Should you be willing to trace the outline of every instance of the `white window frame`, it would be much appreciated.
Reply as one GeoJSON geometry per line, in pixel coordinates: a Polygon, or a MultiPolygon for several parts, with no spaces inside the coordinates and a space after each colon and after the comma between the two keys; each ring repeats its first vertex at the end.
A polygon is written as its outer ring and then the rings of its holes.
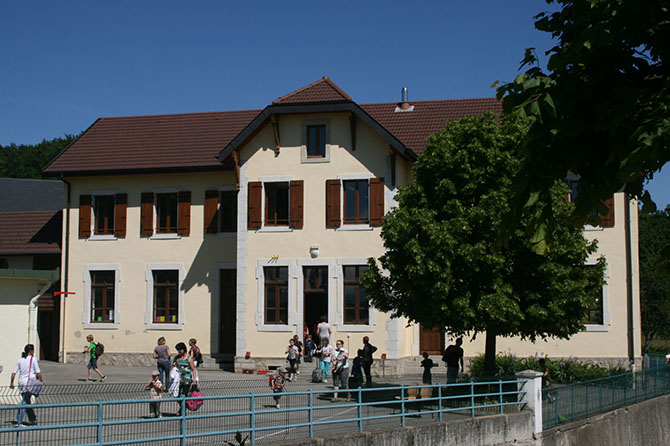
{"type": "MultiPolygon", "coordinates": [[[[116,240],[119,238],[113,234],[105,234],[103,235],[95,233],[95,224],[96,220],[95,215],[95,201],[97,196],[112,196],[116,205],[115,196],[120,192],[117,190],[93,190],[88,192],[91,197],[91,219],[90,236],[86,239],[91,241],[112,240],[116,240]]],[[[111,217],[115,220],[115,214],[111,217]]],[[[117,211],[114,209],[114,213],[117,211]]]]}
{"type": "MultiPolygon", "coordinates": [[[[239,192],[236,186],[220,186],[215,188],[218,191],[217,204],[218,217],[217,222],[217,235],[220,237],[227,238],[236,237],[237,232],[220,232],[221,224],[221,206],[220,204],[221,192],[228,192],[232,191],[239,192]]],[[[239,209],[239,198],[237,201],[237,212],[235,218],[238,224],[238,231],[239,229],[239,223],[238,219],[239,209]]]]}
{"type": "Polygon", "coordinates": [[[369,325],[351,324],[344,324],[344,281],[343,266],[367,266],[368,262],[367,258],[341,258],[337,260],[336,276],[337,278],[337,291],[338,295],[337,306],[338,310],[337,317],[338,331],[343,332],[362,332],[369,333],[374,332],[376,324],[376,311],[372,305],[369,306],[369,325]]]}
{"type": "MultiPolygon", "coordinates": [[[[178,194],[177,200],[179,200],[179,192],[186,190],[182,188],[159,188],[152,190],[153,196],[153,234],[150,238],[151,240],[172,239],[180,239],[181,235],[177,233],[171,233],[161,234],[157,233],[157,221],[158,217],[157,212],[157,194],[176,193],[178,194]]],[[[177,201],[177,215],[179,215],[179,201],[177,201]]],[[[179,225],[179,221],[177,221],[177,225],[179,225]]]]}
{"type": "MultiPolygon", "coordinates": [[[[602,296],[603,318],[603,324],[595,324],[583,323],[586,332],[607,332],[611,323],[611,316],[609,310],[608,285],[609,279],[610,278],[609,263],[604,270],[604,283],[602,287],[602,296]]],[[[585,265],[596,265],[598,261],[598,258],[588,258],[585,263],[585,265]]]]}
{"type": "Polygon", "coordinates": [[[297,259],[296,280],[297,311],[298,333],[304,333],[304,278],[303,267],[308,266],[319,266],[328,268],[327,278],[328,278],[327,316],[329,324],[334,327],[337,326],[337,322],[340,318],[336,309],[335,301],[336,297],[335,288],[337,278],[336,267],[333,259],[315,259],[297,259]]]}
{"type": "Polygon", "coordinates": [[[173,263],[171,264],[148,264],[146,268],[145,278],[146,282],[146,302],[145,323],[147,330],[182,330],[184,323],[184,316],[183,312],[184,302],[184,295],[183,284],[185,275],[183,263],[173,263]],[[178,296],[179,294],[177,323],[154,323],[153,318],[154,280],[152,272],[159,270],[178,270],[178,296]]]}
{"type": "Polygon", "coordinates": [[[297,326],[299,320],[297,312],[295,310],[296,306],[295,291],[296,269],[291,259],[258,259],[256,268],[257,290],[257,311],[255,317],[257,331],[262,332],[293,332],[294,327],[297,326]],[[265,310],[264,306],[265,296],[264,267],[277,267],[279,266],[288,267],[288,321],[286,325],[276,324],[265,324],[265,310]]]}
{"type": "Polygon", "coordinates": [[[265,212],[266,204],[266,200],[265,183],[274,183],[285,182],[289,183],[288,192],[289,195],[288,200],[288,207],[287,211],[290,219],[290,183],[294,178],[291,176],[269,176],[267,177],[259,177],[258,181],[262,182],[261,201],[261,228],[256,232],[293,232],[293,229],[288,224],[284,226],[266,226],[266,216],[265,212]]]}
{"type": "Polygon", "coordinates": [[[301,157],[301,163],[303,164],[330,163],[331,144],[330,131],[331,128],[329,119],[310,119],[310,120],[301,120],[301,145],[300,149],[301,157]],[[308,157],[307,148],[307,126],[316,126],[321,125],[325,126],[325,157],[308,157]]]}
{"type": "Polygon", "coordinates": [[[82,320],[84,329],[118,329],[119,324],[121,317],[119,310],[120,292],[121,272],[119,264],[86,264],[83,272],[84,294],[84,310],[82,316],[82,320]],[[92,297],[91,288],[92,284],[91,271],[114,271],[115,275],[114,292],[114,322],[110,323],[102,323],[91,321],[91,301],[92,297]]]}
{"type": "Polygon", "coordinates": [[[340,181],[340,226],[335,231],[371,231],[375,228],[369,224],[344,224],[344,207],[345,197],[344,182],[354,180],[368,180],[368,215],[370,212],[370,180],[376,176],[370,173],[361,173],[359,174],[341,174],[336,176],[340,181]]]}

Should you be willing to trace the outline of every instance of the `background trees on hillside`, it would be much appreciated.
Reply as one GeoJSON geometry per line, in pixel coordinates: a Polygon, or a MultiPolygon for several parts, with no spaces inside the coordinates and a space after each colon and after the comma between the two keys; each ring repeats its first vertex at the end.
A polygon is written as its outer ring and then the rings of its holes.
{"type": "Polygon", "coordinates": [[[397,196],[398,206],[384,217],[382,234],[386,252],[379,260],[369,259],[370,268],[363,278],[363,283],[374,306],[395,316],[402,316],[428,327],[445,327],[454,335],[486,333],[486,370],[493,371],[495,364],[495,341],[497,336],[518,336],[533,341],[538,338],[553,337],[566,338],[580,331],[588,308],[594,304],[603,282],[604,259],[591,267],[585,267],[585,260],[596,251],[596,244],[587,242],[582,235],[582,227],[569,224],[574,206],[566,200],[568,188],[561,180],[552,184],[548,203],[539,200],[526,207],[525,212],[512,228],[503,228],[503,216],[509,212],[514,180],[521,166],[517,150],[527,130],[526,121],[511,117],[497,118],[489,113],[482,117],[467,117],[447,124],[443,131],[431,136],[423,154],[414,165],[415,182],[400,189],[397,196]],[[529,222],[545,206],[550,206],[560,224],[554,230],[555,247],[545,255],[537,255],[527,234],[529,222]],[[496,243],[502,231],[507,231],[508,244],[501,246],[496,243]]]}
{"type": "Polygon", "coordinates": [[[20,144],[22,145],[11,144],[4,146],[0,145],[0,177],[19,178],[31,178],[38,179],[43,178],[42,173],[42,169],[62,151],[74,141],[79,135],[67,135],[49,140],[44,139],[40,143],[32,145],[20,144]]]}

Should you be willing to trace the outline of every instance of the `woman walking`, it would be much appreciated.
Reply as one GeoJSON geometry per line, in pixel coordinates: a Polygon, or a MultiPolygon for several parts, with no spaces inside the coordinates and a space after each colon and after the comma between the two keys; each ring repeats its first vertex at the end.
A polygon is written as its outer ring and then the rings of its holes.
{"type": "MultiPolygon", "coordinates": [[[[20,393],[22,397],[21,406],[29,406],[31,403],[31,398],[38,382],[43,386],[43,378],[37,361],[34,357],[34,344],[27,344],[24,348],[24,350],[13,371],[10,381],[10,388],[14,389],[14,380],[18,372],[19,376],[18,383],[20,393]]],[[[24,425],[33,426],[37,424],[36,416],[32,408],[20,408],[14,421],[13,424],[22,425],[24,416],[27,413],[29,421],[24,425]]]]}
{"type": "MultiPolygon", "coordinates": [[[[197,370],[194,362],[192,356],[188,354],[186,345],[182,342],[180,342],[174,347],[178,352],[174,360],[175,366],[178,369],[180,378],[179,385],[179,392],[178,396],[189,396],[194,380],[197,382],[198,380],[197,370]]],[[[181,403],[180,405],[180,409],[177,414],[181,414],[181,403]]]]}
{"type": "Polygon", "coordinates": [[[171,353],[164,337],[160,337],[157,341],[157,345],[154,349],[153,356],[157,361],[157,368],[160,380],[166,389],[170,387],[170,361],[171,353]]]}

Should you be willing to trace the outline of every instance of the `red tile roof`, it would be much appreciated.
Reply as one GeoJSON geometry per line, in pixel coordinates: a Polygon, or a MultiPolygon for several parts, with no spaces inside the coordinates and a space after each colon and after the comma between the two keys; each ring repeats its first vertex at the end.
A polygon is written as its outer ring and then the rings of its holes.
{"type": "Polygon", "coordinates": [[[321,103],[326,102],[352,101],[351,97],[342,90],[326,76],[321,79],[313,83],[277,99],[272,104],[298,104],[313,103],[317,102],[321,103]]]}
{"type": "Polygon", "coordinates": [[[361,104],[362,108],[406,146],[418,154],[422,152],[427,142],[428,136],[441,130],[449,120],[454,120],[467,115],[473,115],[478,116],[487,111],[491,111],[497,114],[502,111],[502,103],[495,98],[480,98],[478,99],[436,100],[426,101],[415,101],[410,103],[414,107],[413,111],[405,112],[395,112],[398,103],[361,104]]]}
{"type": "MultiPolygon", "coordinates": [[[[262,110],[236,111],[128,117],[100,118],[67,149],[56,158],[43,170],[48,174],[62,173],[67,174],[83,173],[102,174],[109,172],[143,170],[192,169],[214,169],[222,167],[215,156],[225,147],[260,114],[262,110]]],[[[407,147],[417,154],[421,153],[429,135],[442,129],[447,120],[453,120],[465,115],[479,115],[488,110],[498,114],[501,110],[501,102],[494,98],[418,101],[411,102],[414,107],[412,112],[395,112],[397,103],[360,104],[361,108],[407,147]]],[[[273,106],[341,102],[352,99],[328,78],[324,78],[274,101],[273,106]]]]}
{"type": "Polygon", "coordinates": [[[19,254],[27,255],[29,254],[60,253],[61,232],[62,224],[62,211],[52,211],[45,211],[5,212],[0,212],[0,255],[19,254]]]}

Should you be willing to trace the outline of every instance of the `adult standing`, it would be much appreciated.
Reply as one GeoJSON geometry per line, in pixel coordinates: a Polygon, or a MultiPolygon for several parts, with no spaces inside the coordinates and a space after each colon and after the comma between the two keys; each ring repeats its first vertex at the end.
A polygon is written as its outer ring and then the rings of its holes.
{"type": "Polygon", "coordinates": [[[93,335],[89,334],[86,338],[88,342],[88,346],[86,347],[83,353],[89,353],[89,361],[87,366],[88,370],[88,381],[92,381],[92,370],[96,372],[99,376],[101,382],[105,380],[106,376],[101,373],[97,366],[97,362],[96,345],[93,335]]]}
{"type": "Polygon", "coordinates": [[[376,347],[369,342],[369,337],[364,335],[363,340],[363,347],[362,366],[365,374],[366,380],[366,386],[371,387],[372,383],[371,371],[371,367],[373,362],[373,354],[377,351],[377,347],[376,347]]]}
{"type": "Polygon", "coordinates": [[[191,356],[196,367],[198,367],[202,364],[203,360],[202,354],[201,351],[197,345],[197,341],[194,337],[189,340],[190,351],[189,349],[189,355],[191,356]]]}
{"type": "Polygon", "coordinates": [[[322,345],[322,340],[325,338],[331,339],[332,335],[332,328],[328,322],[326,317],[322,316],[317,326],[318,344],[316,345],[322,345]]]}
{"type": "Polygon", "coordinates": [[[463,358],[464,352],[461,346],[463,342],[462,338],[458,338],[454,345],[450,345],[446,348],[442,359],[447,365],[447,383],[453,383],[457,382],[459,371],[464,372],[464,365],[463,358]],[[458,368],[460,363],[460,369],[458,368]]]}
{"type": "MultiPolygon", "coordinates": [[[[192,356],[188,353],[186,345],[182,342],[175,345],[175,347],[177,354],[174,360],[175,366],[178,370],[180,379],[179,384],[179,391],[178,396],[189,396],[193,383],[198,381],[197,370],[192,356]]],[[[181,403],[180,405],[180,411],[181,409],[181,403]]]]}
{"type": "MultiPolygon", "coordinates": [[[[341,387],[344,390],[348,389],[348,384],[350,368],[348,362],[349,356],[348,351],[344,348],[344,344],[342,340],[336,340],[336,348],[333,354],[333,369],[332,373],[333,379],[333,385],[334,393],[332,401],[337,403],[338,399],[338,391],[341,387]]],[[[351,399],[349,392],[347,395],[347,400],[351,399]]]]}
{"type": "MultiPolygon", "coordinates": [[[[14,380],[18,372],[19,376],[18,383],[19,389],[22,399],[20,406],[29,406],[31,403],[33,385],[38,381],[43,384],[43,380],[37,359],[34,358],[34,344],[27,344],[11,375],[10,384],[10,388],[14,389],[14,380]]],[[[24,415],[27,413],[29,421],[25,425],[33,426],[37,424],[36,416],[32,408],[20,408],[13,423],[19,425],[23,424],[24,415]]]]}
{"type": "Polygon", "coordinates": [[[161,336],[157,341],[157,345],[154,349],[153,356],[157,361],[157,368],[160,380],[163,384],[165,389],[169,389],[170,385],[170,362],[171,354],[165,338],[161,336]]]}

